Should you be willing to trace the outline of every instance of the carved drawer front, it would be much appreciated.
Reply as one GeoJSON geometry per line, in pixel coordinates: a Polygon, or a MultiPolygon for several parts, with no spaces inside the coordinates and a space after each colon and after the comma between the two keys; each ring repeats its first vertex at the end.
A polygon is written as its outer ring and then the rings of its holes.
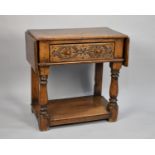
{"type": "Polygon", "coordinates": [[[106,60],[113,59],[114,57],[114,42],[109,42],[111,43],[98,43],[76,44],[72,44],[54,45],[50,45],[50,62],[56,63],[57,62],[62,62],[69,61],[67,62],[74,61],[88,61],[101,59],[108,59],[106,60]]]}

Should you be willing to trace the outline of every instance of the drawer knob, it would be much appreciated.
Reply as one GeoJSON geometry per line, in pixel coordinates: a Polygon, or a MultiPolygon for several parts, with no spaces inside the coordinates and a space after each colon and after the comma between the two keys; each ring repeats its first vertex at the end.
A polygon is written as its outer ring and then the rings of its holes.
{"type": "Polygon", "coordinates": [[[69,51],[64,51],[64,55],[70,55],[72,53],[69,51]]]}
{"type": "Polygon", "coordinates": [[[97,54],[101,54],[102,51],[101,50],[97,50],[96,52],[97,54]]]}

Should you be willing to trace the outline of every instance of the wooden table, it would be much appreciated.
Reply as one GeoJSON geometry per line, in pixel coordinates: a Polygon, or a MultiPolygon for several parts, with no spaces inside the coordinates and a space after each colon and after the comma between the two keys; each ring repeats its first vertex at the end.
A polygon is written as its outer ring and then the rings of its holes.
{"type": "Polygon", "coordinates": [[[128,52],[129,40],[128,36],[115,31],[108,28],[79,28],[77,29],[56,29],[28,30],[26,33],[26,53],[27,59],[31,66],[31,100],[32,110],[35,114],[37,118],[40,130],[43,131],[47,130],[51,126],[91,121],[105,119],[112,122],[117,120],[118,110],[117,100],[118,90],[118,81],[119,71],[122,65],[128,66],[128,52]],[[77,63],[79,64],[84,63],[95,63],[95,77],[94,94],[90,96],[80,97],[75,98],[65,99],[48,100],[47,86],[47,82],[49,71],[50,66],[65,64],[74,64],[77,63]],[[102,95],[102,81],[103,63],[109,62],[111,70],[111,77],[110,92],[109,90],[110,98],[108,102],[102,95]]]}

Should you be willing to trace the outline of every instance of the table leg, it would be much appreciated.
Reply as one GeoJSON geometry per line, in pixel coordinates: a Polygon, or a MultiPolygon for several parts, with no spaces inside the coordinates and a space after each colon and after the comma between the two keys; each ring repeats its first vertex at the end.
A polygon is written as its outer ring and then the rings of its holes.
{"type": "Polygon", "coordinates": [[[39,79],[37,73],[36,74],[32,68],[31,69],[31,105],[37,104],[38,103],[39,95],[39,79]]]}
{"type": "Polygon", "coordinates": [[[49,118],[47,104],[48,106],[48,101],[47,86],[48,73],[49,69],[48,67],[40,67],[39,70],[39,76],[40,80],[39,82],[40,86],[39,93],[39,118],[38,117],[39,123],[39,127],[41,131],[45,131],[48,130],[49,124],[49,118]]]}
{"type": "Polygon", "coordinates": [[[94,92],[94,96],[101,96],[102,94],[102,81],[103,67],[103,63],[96,63],[95,66],[95,79],[94,92]]]}
{"type": "Polygon", "coordinates": [[[118,110],[117,98],[118,94],[118,81],[119,71],[121,67],[122,64],[120,63],[110,63],[111,73],[111,81],[109,94],[110,96],[109,102],[107,106],[107,110],[109,111],[111,115],[110,116],[109,121],[113,122],[117,120],[118,110]]]}

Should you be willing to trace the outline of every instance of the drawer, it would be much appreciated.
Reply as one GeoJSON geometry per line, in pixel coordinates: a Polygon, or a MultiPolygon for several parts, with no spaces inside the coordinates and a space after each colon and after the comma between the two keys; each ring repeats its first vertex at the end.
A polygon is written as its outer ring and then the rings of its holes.
{"type": "Polygon", "coordinates": [[[114,42],[108,42],[104,43],[92,43],[74,44],[68,44],[54,45],[50,45],[50,62],[55,63],[60,62],[64,62],[69,61],[67,62],[78,61],[83,61],[100,60],[112,60],[114,57],[114,52],[115,46],[114,42]]]}

